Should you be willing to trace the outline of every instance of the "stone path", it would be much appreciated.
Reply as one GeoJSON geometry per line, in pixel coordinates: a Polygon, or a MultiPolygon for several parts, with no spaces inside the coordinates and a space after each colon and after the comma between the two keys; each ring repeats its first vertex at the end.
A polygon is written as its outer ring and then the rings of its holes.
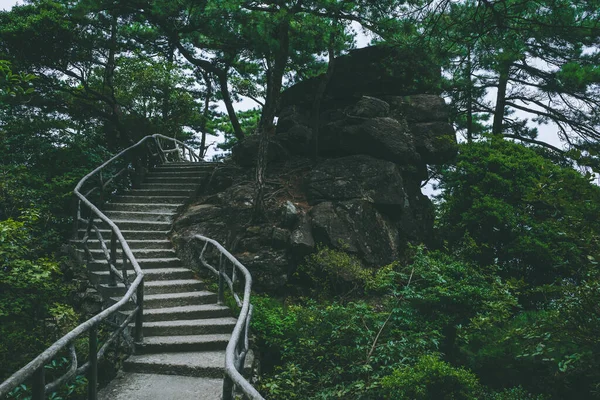
{"type": "MultiPolygon", "coordinates": [[[[135,353],[124,362],[124,370],[98,394],[101,400],[124,399],[131,400],[152,399],[219,399],[221,395],[225,353],[225,349],[236,321],[227,307],[217,305],[217,295],[206,290],[202,281],[177,258],[168,237],[173,219],[179,209],[199,188],[201,183],[212,171],[212,166],[208,164],[177,163],[158,167],[149,173],[139,189],[132,190],[121,196],[114,197],[111,203],[106,205],[104,212],[121,230],[145,275],[143,341],[135,345],[135,353]]],[[[103,294],[116,302],[124,292],[124,286],[112,287],[107,285],[108,275],[106,261],[88,263],[94,278],[100,283],[103,294]]],[[[100,244],[90,240],[90,250],[101,258],[100,244]]],[[[104,238],[110,237],[107,229],[103,234],[104,238]]],[[[120,252],[117,259],[122,260],[120,252]]]]}

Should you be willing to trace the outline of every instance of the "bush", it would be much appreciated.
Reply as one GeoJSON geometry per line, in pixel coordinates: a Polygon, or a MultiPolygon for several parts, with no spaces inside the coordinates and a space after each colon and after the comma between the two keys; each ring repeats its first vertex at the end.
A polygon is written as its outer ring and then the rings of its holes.
{"type": "Polygon", "coordinates": [[[426,355],[419,358],[416,364],[409,366],[405,366],[396,370],[390,375],[382,379],[382,392],[386,399],[427,400],[431,399],[450,400],[475,400],[480,398],[482,394],[482,388],[474,374],[462,368],[456,368],[438,358],[434,355],[426,355]]]}

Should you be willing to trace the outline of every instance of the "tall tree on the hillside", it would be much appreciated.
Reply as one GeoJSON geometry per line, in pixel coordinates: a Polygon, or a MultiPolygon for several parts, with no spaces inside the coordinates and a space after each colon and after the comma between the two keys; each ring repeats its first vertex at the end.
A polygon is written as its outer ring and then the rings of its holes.
{"type": "Polygon", "coordinates": [[[515,111],[523,111],[533,116],[532,121],[542,124],[552,122],[557,125],[562,139],[573,145],[579,139],[585,142],[594,142],[600,139],[600,70],[598,66],[600,59],[600,3],[596,0],[544,0],[540,1],[520,0],[497,1],[469,0],[462,2],[444,2],[437,4],[435,10],[425,20],[425,39],[444,56],[454,61],[454,90],[461,91],[454,97],[459,99],[460,114],[465,115],[463,125],[468,137],[477,132],[474,122],[487,116],[492,118],[491,133],[537,144],[537,129],[526,126],[526,121],[515,116],[515,111]],[[495,89],[494,102],[487,101],[485,95],[491,89],[495,89]]]}

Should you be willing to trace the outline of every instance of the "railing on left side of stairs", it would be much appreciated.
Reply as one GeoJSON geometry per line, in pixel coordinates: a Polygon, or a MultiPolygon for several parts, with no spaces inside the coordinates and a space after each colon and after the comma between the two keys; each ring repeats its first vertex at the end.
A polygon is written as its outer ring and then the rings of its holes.
{"type": "Polygon", "coordinates": [[[223,385],[223,395],[222,400],[234,400],[234,387],[243,393],[244,397],[253,400],[265,400],[260,394],[242,374],[244,368],[245,360],[249,350],[249,331],[252,314],[252,306],[250,302],[252,279],[250,272],[231,254],[218,242],[207,237],[196,234],[193,239],[205,243],[199,257],[201,264],[218,277],[219,286],[218,293],[218,302],[223,305],[225,298],[225,286],[227,285],[236,304],[240,311],[230,340],[226,349],[225,374],[223,385]],[[219,264],[217,269],[207,261],[206,253],[216,250],[219,264]],[[236,292],[237,285],[243,288],[242,299],[236,292]]]}
{"type": "Polygon", "coordinates": [[[201,158],[189,147],[180,141],[163,135],[156,134],[145,137],[135,144],[123,150],[84,177],[78,184],[74,191],[76,198],[76,215],[74,219],[74,233],[78,239],[79,232],[83,231],[83,239],[77,241],[83,248],[89,261],[94,261],[93,255],[86,244],[93,232],[100,243],[103,257],[107,261],[109,281],[109,285],[117,285],[117,280],[124,284],[127,292],[118,302],[76,327],[58,340],[29,363],[0,384],[0,399],[4,398],[18,386],[32,378],[32,400],[42,400],[46,398],[46,393],[50,393],[77,376],[86,374],[88,381],[88,399],[97,400],[97,370],[98,360],[102,358],[109,347],[131,322],[135,321],[134,335],[136,341],[142,341],[142,332],[144,275],[137,261],[118,227],[99,210],[111,195],[134,186],[143,176],[146,169],[155,165],[178,161],[201,162],[201,158]],[[100,324],[109,320],[130,301],[134,303],[133,311],[121,324],[120,322],[98,350],[98,328],[100,324]],[[53,382],[45,384],[45,366],[60,354],[67,352],[70,359],[69,370],[53,382]],[[75,341],[87,333],[89,340],[89,354],[87,362],[79,366],[76,352],[75,341]],[[106,245],[101,231],[98,227],[98,220],[108,225],[110,232],[110,250],[106,245]],[[118,246],[122,248],[123,260],[122,272],[118,270],[116,261],[118,246]],[[128,263],[132,266],[135,274],[132,281],[127,275],[128,263]]]}

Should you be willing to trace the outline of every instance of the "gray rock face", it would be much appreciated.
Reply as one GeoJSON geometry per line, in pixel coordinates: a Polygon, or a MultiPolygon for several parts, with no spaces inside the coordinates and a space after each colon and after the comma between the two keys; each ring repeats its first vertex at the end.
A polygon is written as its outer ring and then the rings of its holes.
{"type": "Polygon", "coordinates": [[[387,96],[383,99],[389,104],[391,117],[400,120],[405,119],[409,124],[413,123],[439,121],[448,123],[449,115],[448,109],[444,101],[440,96],[428,94],[418,94],[407,96],[387,96]]]}
{"type": "Polygon", "coordinates": [[[348,109],[348,114],[352,116],[364,118],[368,118],[387,117],[390,111],[390,105],[386,102],[380,99],[373,97],[363,96],[359,101],[348,109]]]}
{"type": "Polygon", "coordinates": [[[408,243],[427,243],[432,239],[433,221],[433,204],[421,191],[421,182],[427,178],[427,165],[446,164],[456,153],[456,140],[445,102],[439,95],[440,70],[424,52],[377,46],[358,50],[336,59],[336,68],[321,100],[319,113],[314,115],[315,94],[323,75],[297,84],[282,93],[276,129],[269,146],[268,188],[265,196],[267,212],[265,222],[253,222],[254,178],[252,169],[258,149],[258,137],[249,137],[233,149],[233,161],[241,168],[231,168],[226,171],[216,170],[204,195],[185,211],[175,224],[174,240],[184,248],[190,235],[200,233],[220,241],[252,272],[256,289],[285,294],[287,283],[297,266],[321,244],[357,255],[363,264],[374,267],[385,265],[402,255],[408,243]],[[318,163],[313,159],[316,144],[318,149],[318,163]]]}
{"type": "Polygon", "coordinates": [[[364,155],[352,156],[334,159],[327,159],[315,167],[307,176],[307,197],[311,204],[328,201],[362,200],[379,205],[403,207],[405,195],[403,188],[403,181],[397,166],[391,162],[377,159],[364,155]]]}
{"type": "Polygon", "coordinates": [[[398,256],[399,240],[397,226],[377,210],[372,203],[360,200],[352,200],[338,203],[327,202],[321,203],[312,208],[310,213],[312,220],[313,234],[317,242],[323,243],[334,248],[356,254],[369,265],[384,265],[394,260],[398,256]]]}

